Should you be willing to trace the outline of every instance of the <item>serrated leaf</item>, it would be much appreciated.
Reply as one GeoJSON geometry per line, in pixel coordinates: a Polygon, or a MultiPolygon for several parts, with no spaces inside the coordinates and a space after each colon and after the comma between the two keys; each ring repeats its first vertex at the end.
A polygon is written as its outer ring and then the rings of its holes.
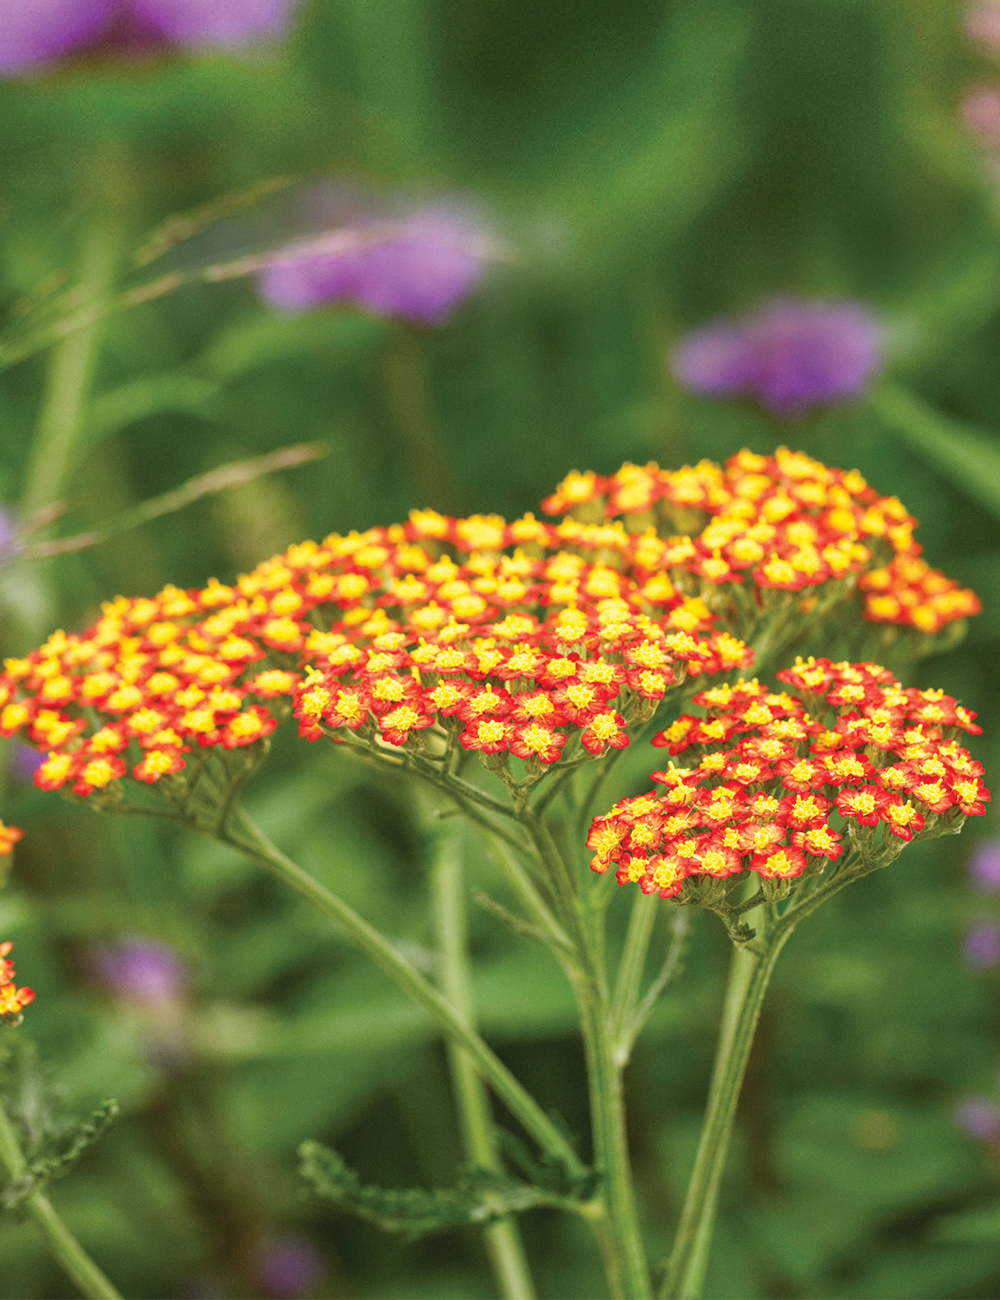
{"type": "Polygon", "coordinates": [[[119,1107],[117,1101],[110,1100],[104,1102],[70,1131],[68,1143],[64,1150],[48,1157],[32,1162],[24,1174],[10,1182],[0,1194],[0,1203],[4,1208],[11,1209],[50,1180],[64,1176],[73,1168],[85,1151],[100,1138],[119,1113],[119,1107]]]}
{"type": "Polygon", "coordinates": [[[544,1205],[568,1206],[566,1201],[542,1188],[509,1179],[485,1170],[473,1170],[453,1189],[426,1190],[422,1188],[390,1189],[364,1184],[336,1151],[310,1139],[299,1146],[300,1172],[312,1195],[387,1231],[413,1238],[472,1224],[485,1224],[507,1215],[544,1205]]]}

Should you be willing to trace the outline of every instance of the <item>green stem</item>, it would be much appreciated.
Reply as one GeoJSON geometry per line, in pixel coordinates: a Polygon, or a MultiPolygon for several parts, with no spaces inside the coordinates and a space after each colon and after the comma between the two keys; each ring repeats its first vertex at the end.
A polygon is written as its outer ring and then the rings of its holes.
{"type": "Polygon", "coordinates": [[[676,907],[670,921],[671,941],[661,969],[642,1000],[618,1025],[618,1035],[616,1043],[616,1059],[623,1068],[628,1063],[635,1040],[649,1017],[658,999],[668,985],[682,970],[687,940],[691,924],[690,910],[685,907],[676,907]]]}
{"type": "MultiPolygon", "coordinates": [[[[463,891],[460,835],[449,829],[443,835],[432,875],[438,945],[441,958],[440,976],[443,993],[457,1016],[469,1031],[475,1027],[468,956],[468,940],[463,891]]],[[[466,1159],[471,1166],[501,1174],[504,1168],[496,1146],[494,1124],[488,1094],[469,1054],[450,1040],[447,1049],[466,1159]]],[[[500,1294],[506,1300],[533,1300],[535,1291],[516,1224],[509,1215],[484,1227],[486,1245],[500,1294]]]]}
{"type": "Polygon", "coordinates": [[[720,1184],[742,1083],[765,993],[778,956],[794,925],[779,922],[770,935],[763,937],[763,951],[759,954],[745,948],[734,951],[728,982],[712,1080],[702,1133],[675,1243],[660,1296],[662,1300],[698,1300],[703,1290],[720,1184]]]}
{"type": "MultiPolygon", "coordinates": [[[[91,1300],[121,1300],[120,1294],[90,1258],[62,1220],[47,1196],[40,1191],[29,1193],[23,1203],[23,1211],[44,1241],[50,1253],[83,1294],[91,1300]]],[[[0,1164],[12,1181],[24,1176],[28,1169],[27,1161],[22,1151],[13,1125],[4,1107],[0,1103],[0,1164]]]]}
{"type": "Polygon", "coordinates": [[[251,821],[242,808],[235,809],[230,822],[235,825],[224,833],[224,840],[257,860],[339,926],[348,938],[430,1015],[445,1033],[468,1052],[480,1074],[542,1148],[564,1164],[573,1177],[583,1177],[587,1171],[570,1144],[537,1103],[479,1035],[467,1028],[439,992],[404,959],[388,940],[343,901],[322,886],[272,844],[251,821]]]}
{"type": "MultiPolygon", "coordinates": [[[[71,467],[72,457],[83,426],[83,417],[101,324],[96,312],[95,318],[61,339],[53,345],[36,433],[22,498],[22,511],[26,518],[59,499],[71,467]]],[[[108,296],[114,272],[116,242],[112,223],[104,213],[96,213],[90,218],[81,253],[80,293],[86,302],[97,307],[108,296]]]]}
{"type": "Polygon", "coordinates": [[[621,1070],[615,1059],[615,1027],[609,1002],[596,981],[587,979],[573,981],[579,1003],[586,1056],[592,1120],[595,1164],[603,1176],[601,1191],[606,1208],[604,1219],[594,1221],[594,1229],[601,1248],[612,1296],[617,1300],[648,1300],[652,1295],[648,1267],[639,1227],[632,1182],[625,1124],[621,1070]]]}
{"type": "Polygon", "coordinates": [[[577,950],[565,930],[559,923],[512,851],[510,843],[506,838],[492,836],[490,844],[494,858],[515,891],[528,916],[550,945],[560,956],[560,961],[569,960],[576,962],[578,958],[577,950]]]}
{"type": "Polygon", "coordinates": [[[633,1013],[637,1003],[654,923],[658,914],[660,900],[655,896],[648,896],[636,890],[626,939],[613,996],[611,1014],[615,1038],[615,1059],[621,1069],[627,1064],[631,1040],[629,1033],[633,1013]]]}

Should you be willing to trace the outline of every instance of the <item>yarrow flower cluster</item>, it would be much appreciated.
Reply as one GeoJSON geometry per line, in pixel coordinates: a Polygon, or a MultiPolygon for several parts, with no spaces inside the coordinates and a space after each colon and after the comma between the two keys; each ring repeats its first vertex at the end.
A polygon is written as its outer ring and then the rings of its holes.
{"type": "Polygon", "coordinates": [[[17,988],[15,980],[15,971],[14,964],[9,955],[13,949],[13,942],[7,941],[0,944],[0,1025],[19,1020],[23,1008],[33,1001],[35,997],[33,990],[27,987],[17,988]]]}
{"type": "MultiPolygon", "coordinates": [[[[33,779],[43,789],[67,787],[81,797],[109,790],[125,776],[172,791],[179,773],[194,781],[206,753],[240,751],[264,741],[290,711],[309,741],[325,736],[382,753],[478,752],[491,770],[502,770],[512,756],[534,777],[561,758],[584,759],[624,747],[682,678],[749,668],[752,661],[742,630],[768,614],[768,595],[786,600],[798,628],[808,621],[823,582],[844,598],[854,575],[881,552],[918,566],[913,520],[896,499],[879,498],[862,480],[782,449],[772,459],[741,453],[723,469],[707,462],[672,473],[627,465],[611,479],[571,474],[544,507],[604,514],[600,523],[571,516],[550,525],[529,514],[511,523],[491,514],[456,519],[428,510],[412,512],[408,523],[296,545],[228,586],[211,579],[206,588],[107,602],[98,623],[80,634],[56,633],[24,658],[6,660],[0,679],[0,731],[47,752],[33,779]],[[743,593],[744,604],[719,605],[717,592],[743,593]]],[[[892,563],[865,573],[861,582],[891,580],[866,613],[930,631],[979,607],[974,597],[936,574],[932,590],[903,585],[892,563]]]]}
{"type": "MultiPolygon", "coordinates": [[[[581,517],[621,520],[630,535],[654,526],[633,543],[682,590],[702,596],[717,610],[724,596],[739,601],[754,617],[769,604],[761,592],[800,592],[849,576],[864,593],[865,619],[933,633],[982,609],[977,596],[928,566],[913,535],[917,522],[897,498],[879,496],[857,471],[834,470],[805,455],[782,447],[771,457],[741,451],[721,466],[706,460],[676,472],[628,464],[611,477],[572,472],[542,506],[551,515],[570,510],[581,517]]],[[[748,636],[753,627],[744,625],[738,606],[726,618],[738,635],[748,636]]]]}
{"type": "Polygon", "coordinates": [[[802,300],[789,297],[772,298],[741,320],[720,320],[683,336],[671,354],[671,367],[680,384],[704,396],[752,396],[775,415],[788,419],[798,418],[813,406],[829,405],[859,397],[882,364],[883,329],[862,304],[802,300]]]}
{"type": "Polygon", "coordinates": [[[83,797],[126,775],[125,753],[133,746],[132,776],[150,784],[184,769],[190,750],[243,748],[268,736],[291,704],[305,738],[380,740],[390,747],[421,747],[421,733],[430,726],[490,758],[507,753],[546,765],[558,759],[571,732],[592,755],[627,744],[629,723],[648,718],[668,689],[684,676],[749,666],[748,648],[725,631],[716,632],[704,603],[684,597],[638,555],[627,561],[628,538],[617,529],[546,525],[530,516],[509,524],[496,515],[456,519],[421,510],[405,525],[302,543],[229,586],[213,581],[203,590],[166,589],[154,598],[109,601],[98,623],[80,635],[56,634],[25,658],[7,660],[0,681],[0,734],[21,736],[50,753],[33,778],[45,790],[69,785],[83,797]],[[611,536],[625,544],[618,553],[603,544],[611,536]]]}
{"type": "Polygon", "coordinates": [[[893,839],[904,842],[971,815],[982,815],[989,795],[982,780],[983,769],[956,740],[957,732],[978,733],[973,714],[939,690],[904,689],[887,670],[876,665],[798,659],[795,666],[776,675],[792,691],[773,692],[756,680],[712,687],[693,697],[705,716],[684,715],[652,741],[674,756],[693,750],[694,763],[651,773],[662,791],[625,799],[592,824],[587,846],[595,850],[592,868],[602,874],[614,864],[620,884],[638,883],[644,892],[684,901],[720,900],[739,876],[752,872],[768,882],[816,874],[844,853],[844,834],[870,854],[893,839]]]}
{"type": "Polygon", "coordinates": [[[200,48],[206,46],[240,47],[257,38],[280,36],[287,28],[297,0],[0,0],[0,74],[10,76],[28,74],[67,56],[98,48],[124,52],[174,46],[200,48]]]}

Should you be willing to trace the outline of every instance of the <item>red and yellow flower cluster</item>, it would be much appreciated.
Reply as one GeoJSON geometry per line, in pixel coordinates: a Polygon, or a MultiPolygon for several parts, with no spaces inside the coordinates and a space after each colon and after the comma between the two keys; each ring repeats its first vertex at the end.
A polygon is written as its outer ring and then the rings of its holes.
{"type": "MultiPolygon", "coordinates": [[[[723,470],[706,463],[671,474],[627,465],[611,479],[573,475],[545,505],[554,510],[602,499],[617,518],[591,523],[572,516],[552,525],[528,515],[511,523],[492,515],[457,518],[415,510],[407,523],[293,546],[229,586],[213,580],[200,591],[167,587],[155,597],[108,601],[97,624],[78,634],[59,632],[23,659],[7,659],[0,677],[0,736],[19,736],[48,753],[34,780],[45,790],[67,786],[84,797],[130,775],[149,784],[185,769],[190,752],[245,747],[267,736],[291,707],[309,740],[324,734],[416,748],[430,727],[499,764],[506,753],[542,766],[557,761],[571,740],[594,755],[628,744],[628,726],[651,715],[664,693],[683,676],[750,667],[751,655],[711,596],[716,587],[749,571],[757,584],[795,591],[864,568],[882,539],[897,556],[887,588],[869,591],[869,601],[900,600],[907,611],[896,618],[930,628],[978,608],[974,597],[923,568],[911,536],[914,522],[897,501],[877,497],[856,474],[830,470],[801,455],[781,450],[771,459],[740,453],[723,470]],[[662,529],[689,527],[691,534],[660,536],[662,529]]],[[[766,617],[759,590],[748,606],[766,617]]]]}
{"type": "Polygon", "coordinates": [[[710,460],[675,471],[626,464],[612,477],[572,472],[542,505],[549,515],[571,511],[579,518],[623,520],[629,533],[650,529],[643,537],[650,552],[660,546],[660,565],[683,590],[701,592],[750,579],[758,588],[799,591],[851,573],[861,573],[865,617],[872,622],[890,623],[932,634],[953,621],[978,613],[981,607],[975,594],[928,567],[913,536],[916,522],[898,499],[879,496],[857,471],[834,470],[803,454],[780,447],[772,457],[741,451],[721,467],[710,460]]]}
{"type": "Polygon", "coordinates": [[[903,689],[888,671],[871,663],[853,664],[801,659],[776,676],[796,693],[772,692],[756,680],[716,686],[693,697],[706,716],[684,715],[652,741],[674,756],[694,749],[697,762],[652,773],[662,791],[625,799],[593,822],[587,843],[595,852],[591,867],[601,874],[614,864],[620,883],[638,882],[643,891],[669,898],[681,894],[688,880],[700,884],[737,876],[746,869],[766,880],[798,877],[842,856],[845,831],[883,826],[883,835],[909,841],[941,814],[955,818],[982,814],[989,795],[981,779],[983,769],[955,739],[958,731],[979,733],[973,715],[939,690],[903,689]]]}
{"type": "Polygon", "coordinates": [[[554,527],[528,516],[511,524],[494,515],[457,519],[422,510],[401,525],[296,545],[228,587],[213,580],[202,590],[167,588],[156,596],[106,602],[99,622],[79,635],[58,632],[24,659],[7,659],[0,680],[0,735],[18,735],[49,752],[34,781],[47,790],[67,785],[83,796],[126,776],[129,750],[133,777],[148,784],[182,770],[192,749],[243,747],[270,734],[278,720],[263,701],[289,696],[303,735],[315,740],[325,729],[351,729],[402,747],[434,723],[459,733],[462,746],[491,755],[507,751],[548,764],[558,758],[572,727],[591,754],[627,744],[627,723],[648,713],[681,676],[750,666],[750,651],[726,631],[714,631],[706,605],[677,591],[639,544],[630,554],[607,545],[609,534],[628,544],[621,528],[554,527]]]}
{"type": "Polygon", "coordinates": [[[35,999],[34,991],[27,987],[18,988],[15,983],[14,962],[8,959],[14,945],[8,941],[0,944],[0,1024],[8,1017],[18,1017],[24,1008],[35,999]]]}

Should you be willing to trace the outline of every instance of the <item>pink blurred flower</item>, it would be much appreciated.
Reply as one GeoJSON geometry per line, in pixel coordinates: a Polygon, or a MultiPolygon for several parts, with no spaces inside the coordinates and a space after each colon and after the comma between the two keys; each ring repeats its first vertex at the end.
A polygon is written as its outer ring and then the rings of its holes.
{"type": "Polygon", "coordinates": [[[983,139],[993,141],[1000,137],[1000,88],[983,84],[969,90],[963,99],[961,106],[961,115],[967,127],[983,139]]]}
{"type": "Polygon", "coordinates": [[[1000,51],[1000,4],[995,0],[978,0],[965,8],[964,29],[967,37],[973,42],[983,47],[986,52],[993,53],[1000,51]]]}

